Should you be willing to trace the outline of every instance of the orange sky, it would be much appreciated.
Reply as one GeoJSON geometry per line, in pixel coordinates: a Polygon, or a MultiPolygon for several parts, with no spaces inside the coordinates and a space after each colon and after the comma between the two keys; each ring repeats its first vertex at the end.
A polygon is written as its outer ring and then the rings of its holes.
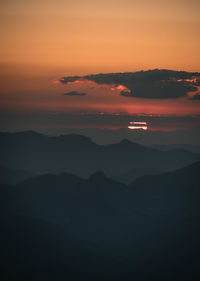
{"type": "Polygon", "coordinates": [[[36,67],[38,72],[48,72],[52,73],[79,74],[105,72],[134,71],[142,69],[165,68],[178,70],[195,71],[200,71],[200,0],[87,0],[60,0],[56,1],[48,0],[1,0],[0,14],[2,43],[0,48],[1,62],[12,65],[16,68],[20,65],[30,70],[32,64],[36,67]]]}
{"type": "Polygon", "coordinates": [[[21,112],[49,112],[53,114],[85,110],[85,111],[124,112],[131,114],[163,114],[194,115],[199,113],[199,102],[180,100],[149,100],[121,97],[117,91],[111,91],[109,87],[105,88],[94,86],[94,89],[88,89],[86,85],[78,90],[83,91],[87,90],[87,97],[67,97],[62,95],[67,91],[74,90],[74,87],[51,83],[54,79],[70,75],[82,75],[94,73],[121,72],[144,70],[158,68],[200,72],[200,0],[194,0],[56,0],[0,0],[0,30],[1,36],[0,55],[0,111],[21,112]]]}

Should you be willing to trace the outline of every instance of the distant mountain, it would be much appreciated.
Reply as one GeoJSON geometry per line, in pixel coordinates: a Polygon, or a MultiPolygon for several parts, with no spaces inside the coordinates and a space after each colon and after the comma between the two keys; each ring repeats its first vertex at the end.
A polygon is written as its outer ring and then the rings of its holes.
{"type": "Polygon", "coordinates": [[[3,166],[0,166],[0,184],[15,184],[19,182],[21,182],[31,177],[35,176],[35,174],[31,172],[23,170],[15,169],[8,168],[3,166]]]}
{"type": "Polygon", "coordinates": [[[124,173],[114,176],[114,180],[115,179],[118,181],[122,182],[126,184],[130,184],[131,183],[137,179],[145,175],[158,174],[160,174],[164,172],[164,170],[153,168],[133,168],[128,171],[124,173]]]}
{"type": "Polygon", "coordinates": [[[199,145],[183,144],[175,144],[165,145],[155,144],[148,147],[151,147],[149,148],[158,149],[164,151],[176,149],[186,150],[194,153],[200,153],[200,145],[198,146],[199,145]]]}
{"type": "Polygon", "coordinates": [[[71,280],[136,280],[189,280],[192,274],[199,279],[200,227],[199,223],[200,215],[200,161],[173,172],[145,176],[137,180],[128,186],[109,178],[103,172],[97,172],[85,180],[72,174],[46,175],[34,177],[14,186],[8,185],[0,185],[0,225],[3,231],[2,239],[6,248],[3,258],[11,274],[18,274],[19,278],[13,280],[21,280],[23,272],[33,272],[34,280],[48,279],[53,280],[62,280],[67,278],[71,280]],[[8,262],[12,260],[12,267],[8,262]],[[45,266],[49,270],[44,270],[45,266]]]}
{"type": "Polygon", "coordinates": [[[147,175],[140,178],[128,186],[134,193],[134,202],[141,208],[142,206],[154,209],[154,208],[169,209],[169,207],[175,210],[194,210],[194,209],[200,213],[200,207],[199,203],[200,195],[200,162],[197,162],[189,166],[175,171],[163,173],[158,175],[147,175]]]}
{"type": "Polygon", "coordinates": [[[83,177],[86,177],[99,170],[105,172],[108,176],[113,177],[119,175],[136,168],[143,169],[149,169],[162,170],[175,169],[192,163],[196,161],[200,160],[200,154],[179,150],[174,150],[165,152],[137,144],[127,140],[124,140],[119,143],[103,146],[95,144],[90,138],[79,135],[66,135],[55,137],[47,136],[29,131],[20,133],[0,133],[0,165],[15,169],[29,170],[36,174],[68,172],[76,174],[83,177]]]}

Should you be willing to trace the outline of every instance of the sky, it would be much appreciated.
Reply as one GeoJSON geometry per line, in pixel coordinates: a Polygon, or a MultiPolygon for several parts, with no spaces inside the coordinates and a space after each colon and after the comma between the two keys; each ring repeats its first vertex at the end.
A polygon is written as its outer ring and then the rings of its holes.
{"type": "Polygon", "coordinates": [[[111,129],[126,128],[131,121],[149,121],[149,130],[171,130],[188,129],[192,127],[199,128],[200,85],[199,81],[200,63],[200,0],[194,0],[114,0],[60,0],[56,1],[46,0],[0,0],[0,29],[1,33],[0,60],[0,130],[15,130],[65,128],[93,128],[111,129]],[[157,69],[152,81],[146,80],[145,75],[138,80],[134,78],[137,72],[157,69]],[[100,73],[113,73],[112,79],[105,77],[101,81],[94,79],[90,75],[100,73]],[[161,79],[158,70],[168,69],[176,71],[161,79]],[[133,73],[133,80],[128,79],[124,73],[133,73]],[[187,75],[182,77],[179,71],[185,71],[187,75]],[[79,76],[70,82],[68,77],[79,76]],[[169,123],[161,121],[168,116],[169,123]],[[120,77],[113,75],[117,73],[122,73],[120,77]],[[105,115],[106,121],[102,120],[105,115]]]}
{"type": "Polygon", "coordinates": [[[199,53],[200,43],[199,31],[200,19],[200,2],[196,0],[108,0],[60,0],[56,1],[48,0],[1,0],[1,31],[3,42],[1,46],[2,63],[29,68],[32,73],[31,66],[36,67],[33,71],[42,72],[44,67],[46,72],[63,71],[69,75],[105,72],[113,72],[134,71],[142,69],[162,68],[191,71],[198,71],[200,67],[200,57],[199,53]]]}

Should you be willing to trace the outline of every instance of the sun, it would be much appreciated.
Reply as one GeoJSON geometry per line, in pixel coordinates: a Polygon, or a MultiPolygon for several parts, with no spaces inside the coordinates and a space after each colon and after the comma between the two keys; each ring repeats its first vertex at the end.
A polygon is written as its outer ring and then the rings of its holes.
{"type": "Polygon", "coordinates": [[[134,122],[129,122],[128,129],[135,130],[148,130],[147,122],[132,121],[134,122]]]}

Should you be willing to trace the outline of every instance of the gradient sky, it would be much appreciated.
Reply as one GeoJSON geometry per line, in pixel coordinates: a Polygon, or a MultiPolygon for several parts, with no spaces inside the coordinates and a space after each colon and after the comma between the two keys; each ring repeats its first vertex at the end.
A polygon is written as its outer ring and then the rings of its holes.
{"type": "Polygon", "coordinates": [[[69,74],[106,72],[134,71],[141,69],[164,68],[191,71],[200,71],[200,38],[199,34],[200,18],[200,0],[102,0],[60,0],[56,1],[46,0],[1,0],[1,31],[3,42],[1,46],[1,62],[13,64],[32,65],[40,67],[61,69],[69,74]]]}
{"type": "MultiPolygon", "coordinates": [[[[143,115],[162,116],[197,116],[199,112],[200,101],[189,102],[184,99],[173,100],[133,99],[120,96],[120,90],[112,91],[108,85],[99,86],[95,84],[67,85],[54,82],[65,76],[82,75],[98,73],[132,72],[157,68],[200,72],[200,0],[139,0],[60,0],[56,1],[46,0],[0,0],[1,43],[0,50],[1,55],[0,62],[0,105],[2,120],[6,122],[7,129],[13,128],[13,119],[9,122],[9,114],[20,117],[30,113],[31,116],[69,114],[99,114],[145,116],[143,115]],[[64,96],[71,91],[87,92],[87,96],[64,96]]],[[[95,123],[90,124],[86,122],[79,127],[95,127],[95,123]]],[[[34,126],[39,128],[39,122],[34,126]]],[[[46,127],[51,126],[46,121],[46,127]]],[[[21,127],[16,125],[16,130],[21,127]]],[[[0,129],[6,129],[4,125],[0,129]]],[[[78,122],[74,126],[78,126],[78,122]]],[[[110,128],[114,125],[110,124],[110,128]]]]}

